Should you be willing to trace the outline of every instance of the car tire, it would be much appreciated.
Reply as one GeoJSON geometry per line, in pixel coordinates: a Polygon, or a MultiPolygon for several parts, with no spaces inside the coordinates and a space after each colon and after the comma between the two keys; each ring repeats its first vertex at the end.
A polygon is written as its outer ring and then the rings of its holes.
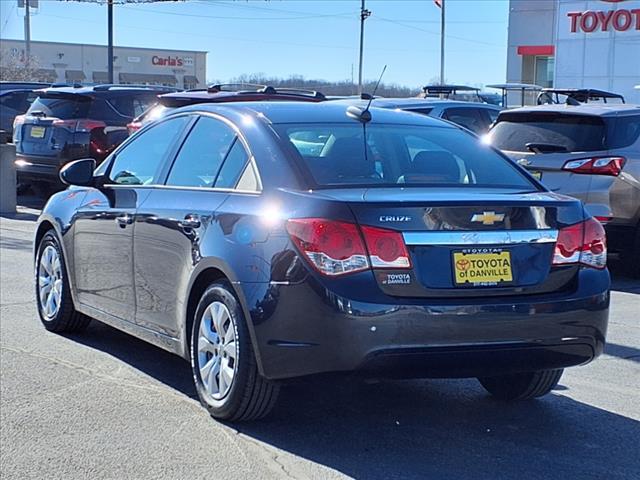
{"type": "Polygon", "coordinates": [[[47,330],[60,333],[67,332],[78,332],[84,330],[89,324],[92,319],[77,311],[74,306],[64,259],[64,255],[58,239],[54,231],[50,229],[43,237],[38,246],[35,268],[35,280],[37,309],[42,323],[47,330]]]}
{"type": "Polygon", "coordinates": [[[211,285],[202,295],[196,310],[191,334],[190,353],[192,372],[197,393],[201,403],[215,419],[230,421],[246,421],[261,418],[268,414],[275,404],[279,391],[279,385],[264,378],[259,373],[245,317],[232,287],[226,281],[211,285]]]}
{"type": "Polygon", "coordinates": [[[563,373],[564,369],[557,369],[513,374],[478,378],[483,387],[493,396],[502,400],[526,400],[546,395],[556,386],[563,373]]]}

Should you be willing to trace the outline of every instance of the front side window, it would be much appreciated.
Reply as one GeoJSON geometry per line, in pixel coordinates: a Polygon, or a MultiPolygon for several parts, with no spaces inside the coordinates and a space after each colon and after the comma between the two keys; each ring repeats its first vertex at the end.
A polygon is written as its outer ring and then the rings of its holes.
{"type": "Polygon", "coordinates": [[[235,132],[225,123],[210,117],[201,117],[189,134],[181,148],[172,167],[167,180],[166,185],[190,187],[212,187],[222,164],[235,138],[235,132]]]}
{"type": "Polygon", "coordinates": [[[511,162],[473,136],[454,128],[434,126],[371,124],[367,125],[341,123],[337,124],[283,124],[274,126],[281,139],[293,150],[298,162],[307,170],[317,186],[371,186],[412,185],[429,186],[433,185],[462,186],[467,185],[524,189],[530,191],[538,189],[511,162]]]}
{"type": "Polygon", "coordinates": [[[183,116],[173,118],[153,126],[137,135],[120,151],[118,152],[110,169],[110,179],[114,184],[133,185],[147,185],[156,183],[160,169],[169,151],[191,118],[183,116]]]}

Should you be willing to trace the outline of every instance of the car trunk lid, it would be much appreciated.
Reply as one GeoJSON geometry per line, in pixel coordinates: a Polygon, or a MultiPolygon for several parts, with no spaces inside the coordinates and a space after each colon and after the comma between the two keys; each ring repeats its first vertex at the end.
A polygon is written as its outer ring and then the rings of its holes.
{"type": "Polygon", "coordinates": [[[584,220],[583,213],[578,201],[548,192],[524,192],[505,189],[479,188],[416,188],[383,188],[320,190],[318,194],[335,200],[346,201],[360,226],[371,226],[401,232],[410,255],[411,267],[406,269],[374,268],[375,277],[379,287],[387,294],[405,297],[440,297],[493,296],[550,292],[569,285],[576,272],[574,267],[552,268],[552,259],[559,228],[584,220]]]}

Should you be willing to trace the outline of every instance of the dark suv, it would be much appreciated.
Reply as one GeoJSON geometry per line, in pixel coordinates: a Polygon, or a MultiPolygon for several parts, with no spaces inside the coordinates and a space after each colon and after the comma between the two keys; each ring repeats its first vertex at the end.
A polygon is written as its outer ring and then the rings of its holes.
{"type": "Polygon", "coordinates": [[[296,88],[283,88],[264,85],[244,84],[219,84],[210,86],[206,89],[193,90],[164,94],[159,97],[159,101],[128,125],[129,133],[133,133],[141,128],[146,124],[163,116],[169,111],[176,108],[201,103],[224,103],[258,101],[292,101],[315,102],[325,101],[326,97],[318,91],[296,88]]]}
{"type": "Polygon", "coordinates": [[[164,87],[100,85],[89,87],[53,87],[36,91],[37,97],[24,115],[17,116],[14,121],[13,135],[17,156],[16,164],[19,184],[37,183],[59,184],[58,173],[61,166],[72,160],[89,157],[101,161],[128,136],[126,125],[156,101],[158,94],[176,90],[164,87]]]}

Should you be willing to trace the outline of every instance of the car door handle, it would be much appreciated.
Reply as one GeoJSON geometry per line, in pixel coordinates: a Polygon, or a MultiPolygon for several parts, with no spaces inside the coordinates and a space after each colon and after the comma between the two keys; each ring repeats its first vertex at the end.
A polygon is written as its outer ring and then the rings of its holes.
{"type": "Polygon", "coordinates": [[[129,225],[133,223],[133,216],[128,214],[124,214],[115,218],[116,221],[121,228],[125,228],[128,224],[129,225]]]}
{"type": "Polygon", "coordinates": [[[178,222],[180,226],[184,229],[193,229],[198,228],[201,226],[201,222],[199,216],[194,214],[188,214],[190,215],[186,215],[184,219],[178,222]]]}

